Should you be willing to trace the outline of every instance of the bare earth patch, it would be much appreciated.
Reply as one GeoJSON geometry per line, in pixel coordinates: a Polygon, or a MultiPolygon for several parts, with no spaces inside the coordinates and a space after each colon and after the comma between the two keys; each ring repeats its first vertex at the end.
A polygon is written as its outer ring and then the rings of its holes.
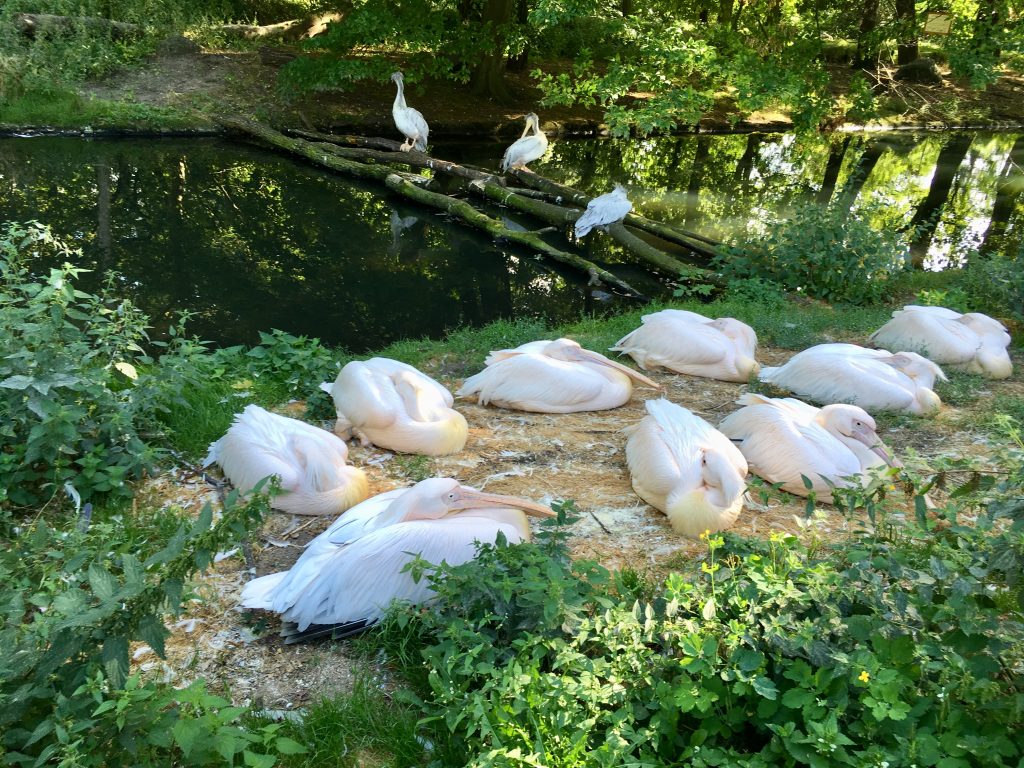
{"type": "MultiPolygon", "coordinates": [[[[625,463],[623,429],[644,416],[644,400],[659,394],[643,387],[624,407],[608,411],[562,415],[533,414],[479,406],[466,400],[456,402],[471,426],[467,448],[458,455],[435,459],[401,456],[351,443],[351,463],[366,469],[373,495],[431,476],[450,476],[475,487],[547,502],[573,498],[582,517],[570,527],[573,556],[594,559],[611,569],[627,567],[658,578],[686,560],[702,557],[706,545],[677,535],[661,513],[646,505],[633,493],[625,463]]],[[[193,585],[197,597],[172,629],[166,662],[141,648],[136,662],[144,670],[180,685],[201,677],[239,702],[285,711],[350,689],[354,677],[367,664],[354,658],[345,643],[318,642],[285,647],[276,634],[277,619],[263,615],[261,627],[235,607],[242,586],[250,577],[240,552],[223,559],[193,585]]],[[[944,407],[935,419],[902,420],[884,415],[878,418],[880,436],[901,456],[912,450],[924,457],[986,455],[987,441],[980,425],[989,396],[984,394],[968,408],[944,407]]],[[[303,545],[327,527],[333,520],[274,514],[254,542],[258,575],[288,569],[300,555],[303,545]]],[[[651,377],[664,386],[664,395],[716,423],[737,407],[734,402],[746,386],[656,371],[651,377]]],[[[776,531],[808,536],[803,500],[783,494],[772,497],[765,511],[745,510],[732,530],[744,536],[764,536],[776,531]]],[[[194,471],[175,470],[151,482],[149,503],[179,506],[196,514],[205,502],[218,503],[215,491],[194,471]]],[[[837,539],[857,524],[833,510],[811,523],[815,537],[837,539]]],[[[1018,378],[990,385],[991,394],[1024,396],[1024,385],[1018,378]]],[[[764,364],[781,364],[793,354],[785,349],[761,348],[757,357],[764,364]]],[[[454,389],[460,381],[442,376],[437,366],[424,368],[454,389]]],[[[298,409],[294,404],[286,409],[293,416],[298,409]]]]}

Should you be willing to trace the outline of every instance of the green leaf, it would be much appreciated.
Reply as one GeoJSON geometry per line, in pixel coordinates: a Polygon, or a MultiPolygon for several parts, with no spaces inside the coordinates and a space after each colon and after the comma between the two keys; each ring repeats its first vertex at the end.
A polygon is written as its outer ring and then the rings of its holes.
{"type": "Polygon", "coordinates": [[[127,675],[129,666],[128,647],[128,639],[122,636],[109,636],[104,640],[101,655],[101,660],[106,674],[113,686],[118,687],[122,685],[127,675]]]}
{"type": "Polygon", "coordinates": [[[814,692],[800,688],[791,688],[784,693],[781,701],[784,706],[794,709],[800,709],[806,705],[812,703],[816,697],[814,692]]]}
{"type": "Polygon", "coordinates": [[[175,742],[181,750],[184,756],[188,757],[201,733],[202,729],[199,721],[192,719],[179,719],[172,728],[172,733],[175,742]]]}
{"type": "Polygon", "coordinates": [[[88,579],[93,593],[99,598],[101,602],[106,602],[112,598],[119,585],[115,577],[102,567],[94,563],[89,566],[88,571],[88,579]]]}
{"type": "Polygon", "coordinates": [[[161,658],[165,658],[165,638],[169,634],[162,620],[157,615],[146,615],[141,618],[138,625],[138,637],[152,648],[161,658]]]}
{"type": "Polygon", "coordinates": [[[275,756],[256,753],[246,750],[243,753],[244,764],[253,768],[273,768],[277,761],[275,756]]]}
{"type": "Polygon", "coordinates": [[[773,681],[763,676],[759,676],[754,679],[752,683],[755,691],[761,696],[774,701],[778,695],[778,689],[773,681]]]}
{"type": "Polygon", "coordinates": [[[275,742],[276,749],[279,753],[287,755],[302,754],[308,751],[307,747],[300,743],[288,737],[278,737],[275,742]]]}

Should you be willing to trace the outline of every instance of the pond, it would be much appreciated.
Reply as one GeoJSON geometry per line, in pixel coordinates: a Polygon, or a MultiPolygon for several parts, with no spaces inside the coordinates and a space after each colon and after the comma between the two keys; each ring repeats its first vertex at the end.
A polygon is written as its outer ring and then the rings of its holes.
{"type": "MultiPolygon", "coordinates": [[[[438,336],[459,325],[480,325],[502,317],[542,317],[557,322],[622,306],[627,301],[587,286],[577,274],[382,193],[381,188],[348,180],[254,147],[217,140],[105,140],[0,138],[0,220],[39,220],[82,248],[91,288],[107,270],[115,270],[127,293],[151,316],[158,336],[180,310],[194,311],[191,331],[218,344],[255,343],[259,331],[278,328],[360,352],[405,337],[438,336]]],[[[1024,227],[1024,135],[1003,133],[892,134],[797,137],[782,134],[702,135],[633,140],[556,140],[546,161],[532,166],[543,175],[599,195],[615,181],[625,183],[638,210],[716,239],[726,239],[803,199],[847,207],[878,201],[871,216],[879,228],[933,223],[914,242],[932,268],[957,266],[971,250],[1018,250],[1024,227]]],[[[600,234],[587,240],[588,256],[653,296],[671,296],[671,285],[652,278],[600,234]]],[[[496,142],[436,143],[435,156],[494,168],[505,146],[496,142]]],[[[535,225],[494,208],[515,226],[535,225]]],[[[563,234],[546,234],[552,243],[567,247],[563,234]]]]}

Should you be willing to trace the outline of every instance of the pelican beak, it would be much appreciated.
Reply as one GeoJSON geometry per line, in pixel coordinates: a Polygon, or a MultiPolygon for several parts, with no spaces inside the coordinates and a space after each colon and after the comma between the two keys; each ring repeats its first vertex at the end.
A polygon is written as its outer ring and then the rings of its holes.
{"type": "Polygon", "coordinates": [[[861,442],[882,459],[888,466],[893,467],[902,466],[902,463],[892,457],[875,432],[862,429],[854,429],[853,434],[854,438],[861,442]]]}
{"type": "Polygon", "coordinates": [[[662,389],[662,386],[635,370],[625,365],[613,361],[598,353],[581,348],[579,352],[580,360],[584,362],[589,362],[604,365],[618,371],[633,380],[644,385],[658,390],[662,389]]]}
{"type": "Polygon", "coordinates": [[[459,498],[450,504],[450,509],[501,508],[516,508],[533,517],[554,517],[555,513],[548,507],[518,497],[495,494],[491,494],[460,486],[458,494],[459,498]]]}

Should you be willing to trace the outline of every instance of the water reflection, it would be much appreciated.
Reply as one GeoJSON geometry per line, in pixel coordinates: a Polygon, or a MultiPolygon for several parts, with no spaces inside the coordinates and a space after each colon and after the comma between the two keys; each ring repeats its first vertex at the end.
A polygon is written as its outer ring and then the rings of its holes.
{"type": "MultiPolygon", "coordinates": [[[[104,270],[113,269],[161,330],[180,308],[197,312],[194,331],[219,343],[254,342],[258,331],[276,327],[361,351],[401,337],[435,335],[462,324],[478,325],[503,316],[541,316],[560,321],[610,306],[610,296],[587,287],[575,273],[538,261],[530,252],[500,245],[431,211],[405,205],[375,187],[354,183],[258,149],[214,141],[87,141],[67,139],[0,140],[0,219],[38,219],[83,246],[94,284],[104,270]]],[[[1016,253],[1022,247],[1024,135],[947,133],[800,137],[762,134],[615,140],[557,141],[536,171],[594,194],[608,192],[613,181],[625,182],[639,211],[723,240],[805,200],[847,208],[869,205],[875,226],[913,231],[913,259],[930,268],[961,265],[971,253],[1016,253]]],[[[667,291],[604,236],[588,238],[589,256],[650,294],[667,291]]],[[[494,168],[504,146],[488,143],[435,145],[436,155],[494,168]]],[[[494,208],[514,228],[536,228],[529,218],[494,208]]],[[[544,234],[554,244],[567,247],[563,233],[544,234]]]]}

